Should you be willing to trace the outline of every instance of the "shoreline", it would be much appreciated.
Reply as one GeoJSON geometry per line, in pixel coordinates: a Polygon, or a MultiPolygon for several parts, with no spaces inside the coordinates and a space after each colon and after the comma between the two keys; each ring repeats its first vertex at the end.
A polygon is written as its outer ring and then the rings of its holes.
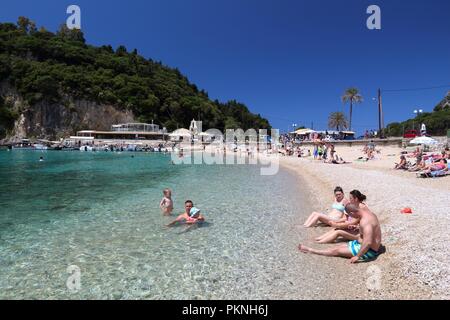
{"type": "MultiPolygon", "coordinates": [[[[388,250],[372,263],[360,263],[352,267],[345,259],[320,257],[317,261],[334,264],[336,268],[336,275],[348,276],[352,268],[356,271],[351,280],[352,284],[366,287],[366,271],[369,266],[375,265],[382,270],[382,284],[380,290],[372,291],[366,289],[363,299],[448,299],[448,261],[444,254],[435,260],[429,260],[430,252],[434,251],[436,246],[445,253],[446,251],[445,226],[438,233],[444,238],[436,245],[432,239],[427,247],[420,244],[420,234],[427,235],[429,228],[421,224],[424,220],[430,222],[422,214],[419,201],[414,202],[417,209],[412,216],[400,215],[397,198],[387,190],[374,190],[384,188],[387,183],[390,188],[395,188],[396,184],[388,181],[392,179],[406,179],[372,168],[357,168],[353,165],[334,165],[326,164],[311,159],[287,157],[280,157],[280,166],[286,169],[299,178],[314,210],[322,211],[329,206],[332,201],[332,191],[335,186],[339,185],[343,187],[346,194],[356,188],[368,196],[368,204],[379,218],[383,228],[383,243],[388,250]],[[384,182],[380,188],[377,178],[384,182]],[[375,180],[377,185],[366,186],[375,180]],[[416,241],[410,241],[416,233],[416,241]],[[356,277],[357,273],[363,277],[356,277]]],[[[330,228],[318,228],[298,230],[305,234],[308,240],[306,244],[316,247],[325,246],[314,243],[313,238],[324,233],[330,228]]],[[[349,298],[361,298],[360,290],[346,290],[349,298]]],[[[299,217],[299,224],[303,223],[304,217],[299,217]]]]}

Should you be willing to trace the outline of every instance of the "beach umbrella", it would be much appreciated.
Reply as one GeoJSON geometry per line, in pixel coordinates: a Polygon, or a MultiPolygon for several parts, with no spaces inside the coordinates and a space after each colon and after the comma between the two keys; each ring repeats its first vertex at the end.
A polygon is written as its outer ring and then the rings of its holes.
{"type": "Polygon", "coordinates": [[[409,142],[412,144],[416,144],[431,145],[438,144],[438,141],[435,140],[431,138],[424,136],[416,138],[409,142]]]}
{"type": "Polygon", "coordinates": [[[192,135],[190,131],[186,129],[182,128],[183,129],[178,129],[173,132],[170,134],[168,135],[171,137],[191,137],[192,135]]]}

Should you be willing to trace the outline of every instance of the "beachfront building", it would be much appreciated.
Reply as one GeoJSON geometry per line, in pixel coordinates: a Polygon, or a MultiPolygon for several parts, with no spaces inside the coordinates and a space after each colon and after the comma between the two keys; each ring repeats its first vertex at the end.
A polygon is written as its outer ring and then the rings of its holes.
{"type": "Polygon", "coordinates": [[[195,136],[201,133],[202,133],[202,123],[201,121],[197,121],[194,119],[193,119],[190,124],[189,130],[191,133],[191,134],[195,136]]]}
{"type": "Polygon", "coordinates": [[[127,123],[121,124],[113,125],[110,131],[90,130],[86,130],[78,131],[76,136],[72,136],[65,141],[74,144],[114,144],[119,143],[148,144],[163,143],[167,141],[168,135],[166,128],[160,129],[159,125],[142,123],[127,123]]]}

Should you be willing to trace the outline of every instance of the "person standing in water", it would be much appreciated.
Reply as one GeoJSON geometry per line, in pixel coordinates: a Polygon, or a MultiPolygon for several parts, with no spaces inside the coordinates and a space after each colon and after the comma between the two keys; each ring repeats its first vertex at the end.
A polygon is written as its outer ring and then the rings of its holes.
{"type": "Polygon", "coordinates": [[[167,188],[163,190],[163,195],[164,195],[160,203],[160,207],[164,215],[167,216],[171,215],[171,214],[173,210],[173,202],[171,196],[171,190],[167,188]]]}

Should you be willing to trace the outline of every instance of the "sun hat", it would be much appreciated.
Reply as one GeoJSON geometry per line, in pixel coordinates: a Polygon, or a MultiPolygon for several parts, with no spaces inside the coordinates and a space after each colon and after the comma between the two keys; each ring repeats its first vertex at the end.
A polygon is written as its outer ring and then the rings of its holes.
{"type": "Polygon", "coordinates": [[[199,213],[200,213],[200,209],[196,208],[197,207],[192,207],[190,210],[190,217],[193,217],[199,213]]]}

